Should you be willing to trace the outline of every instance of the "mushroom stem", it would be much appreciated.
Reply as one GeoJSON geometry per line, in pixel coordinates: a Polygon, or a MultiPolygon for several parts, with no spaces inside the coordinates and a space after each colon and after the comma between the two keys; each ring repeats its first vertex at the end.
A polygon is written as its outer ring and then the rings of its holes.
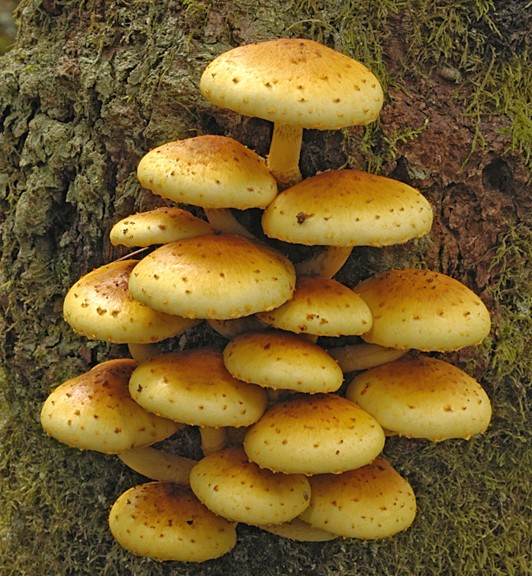
{"type": "Polygon", "coordinates": [[[226,338],[230,340],[241,334],[265,328],[267,325],[254,315],[237,318],[224,320],[207,319],[207,322],[214,331],[226,338]]]}
{"type": "Polygon", "coordinates": [[[276,122],[274,125],[272,138],[269,153],[267,157],[267,166],[281,188],[290,186],[298,182],[302,179],[301,173],[299,167],[299,162],[302,142],[303,128],[276,122]]]}
{"type": "Polygon", "coordinates": [[[227,437],[225,428],[217,428],[206,426],[202,426],[200,429],[202,451],[205,456],[220,450],[226,446],[227,437]]]}
{"type": "Polygon", "coordinates": [[[339,538],[339,535],[328,532],[319,528],[314,527],[297,517],[293,521],[272,525],[256,525],[261,529],[281,537],[297,541],[308,542],[321,542],[328,541],[339,538]]]}
{"type": "Polygon", "coordinates": [[[139,364],[144,361],[152,358],[161,354],[161,352],[158,347],[154,344],[144,343],[145,344],[133,343],[129,343],[127,344],[130,355],[139,364]]]}
{"type": "Polygon", "coordinates": [[[191,468],[196,464],[195,460],[173,454],[151,447],[142,447],[119,453],[118,457],[130,468],[150,479],[161,481],[169,481],[185,485],[189,485],[189,477],[191,468]]]}
{"type": "Polygon", "coordinates": [[[355,371],[361,371],[396,360],[406,354],[410,350],[406,349],[398,349],[380,346],[375,344],[364,343],[362,344],[354,344],[327,350],[330,355],[337,360],[338,364],[344,374],[355,371]]]}
{"type": "Polygon", "coordinates": [[[302,262],[295,264],[296,271],[299,276],[303,275],[308,276],[321,276],[327,278],[332,278],[342,267],[350,256],[353,248],[349,246],[344,247],[328,246],[302,262]]]}
{"type": "Polygon", "coordinates": [[[203,208],[208,221],[215,230],[222,233],[230,234],[234,234],[247,237],[253,239],[257,238],[243,226],[238,222],[230,208],[203,208]]]}

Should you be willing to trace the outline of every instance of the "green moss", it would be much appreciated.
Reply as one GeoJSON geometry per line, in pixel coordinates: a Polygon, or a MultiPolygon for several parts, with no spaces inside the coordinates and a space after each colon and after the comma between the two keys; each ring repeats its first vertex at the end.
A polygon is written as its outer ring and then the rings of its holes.
{"type": "Polygon", "coordinates": [[[494,337],[491,343],[491,380],[494,384],[503,382],[511,377],[515,385],[524,393],[525,379],[529,377],[531,370],[530,351],[532,347],[532,322],[531,318],[532,302],[532,285],[531,272],[529,264],[532,258],[532,232],[528,222],[521,222],[509,226],[508,230],[501,240],[497,251],[492,261],[491,268],[493,279],[488,289],[488,294],[497,304],[494,315],[494,337]]]}

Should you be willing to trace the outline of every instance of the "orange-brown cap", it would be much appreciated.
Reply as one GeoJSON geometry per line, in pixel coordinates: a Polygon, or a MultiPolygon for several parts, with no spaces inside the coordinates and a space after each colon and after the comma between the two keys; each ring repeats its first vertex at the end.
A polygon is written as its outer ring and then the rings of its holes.
{"type": "Polygon", "coordinates": [[[383,93],[381,85],[373,73],[360,63],[345,55],[312,40],[283,38],[240,46],[221,54],[207,66],[200,80],[200,91],[210,102],[244,115],[320,130],[335,129],[353,125],[364,125],[376,120],[383,104],[383,93]]]}
{"type": "Polygon", "coordinates": [[[309,393],[324,393],[337,391],[343,383],[343,372],[333,358],[319,346],[304,337],[286,332],[271,330],[246,332],[236,337],[228,343],[223,352],[225,366],[233,376],[241,380],[254,383],[267,388],[290,390],[309,393]]]}
{"type": "Polygon", "coordinates": [[[371,463],[358,469],[347,471],[339,475],[327,474],[315,476],[309,479],[311,486],[311,504],[302,514],[300,518],[316,528],[332,532],[344,537],[364,539],[378,539],[391,536],[408,528],[416,517],[416,499],[411,485],[392,466],[387,460],[380,456],[371,463]]]}
{"type": "Polygon", "coordinates": [[[138,261],[129,259],[116,261],[99,267],[80,278],[68,291],[63,302],[63,312],[65,321],[77,332],[91,339],[121,343],[130,343],[141,344],[160,341],[178,334],[195,325],[197,321],[157,311],[133,299],[128,289],[129,278],[138,261]]]}
{"type": "Polygon", "coordinates": [[[310,499],[310,488],[308,480],[304,475],[298,475],[277,473],[261,468],[256,464],[249,461],[242,447],[234,446],[218,451],[203,458],[191,469],[190,480],[191,488],[200,501],[217,514],[230,520],[252,524],[277,524],[289,521],[298,516],[308,506],[310,499]]]}
{"type": "Polygon", "coordinates": [[[492,412],[490,400],[481,385],[472,377],[457,367],[441,359],[420,356],[420,357],[395,361],[372,368],[356,376],[349,385],[346,395],[375,417],[384,428],[399,435],[440,441],[451,438],[462,438],[467,439],[486,430],[490,422],[492,412]]]}
{"type": "Polygon", "coordinates": [[[182,425],[147,411],[131,398],[128,387],[130,377],[136,365],[136,361],[129,359],[113,359],[99,364],[87,372],[69,380],[54,389],[45,400],[41,410],[41,423],[45,432],[59,441],[75,448],[92,450],[110,454],[115,454],[141,446],[146,446],[165,439],[180,429],[182,425]]]}
{"type": "Polygon", "coordinates": [[[203,135],[192,138],[166,143],[148,152],[140,161],[137,168],[137,175],[142,186],[163,197],[179,202],[210,208],[233,208],[237,209],[262,208],[268,205],[277,193],[277,183],[266,166],[265,161],[253,151],[232,138],[216,135],[203,135]]]}
{"type": "Polygon", "coordinates": [[[277,328],[293,332],[323,336],[358,335],[370,329],[372,322],[372,317],[369,308],[362,298],[346,286],[336,280],[319,276],[299,276],[296,281],[296,288],[290,300],[274,310],[257,313],[257,317],[264,322],[277,328]]]}
{"type": "Polygon", "coordinates": [[[400,181],[352,169],[343,169],[324,172],[306,179],[280,192],[263,213],[262,226],[267,236],[288,242],[307,245],[346,246],[384,246],[402,243],[429,233],[432,225],[433,213],[429,203],[419,191],[400,181]]]}
{"type": "Polygon", "coordinates": [[[365,465],[373,460],[383,449],[385,438],[382,428],[374,418],[356,404],[345,398],[332,394],[314,394],[301,396],[274,404],[264,414],[261,419],[250,428],[244,437],[244,448],[249,458],[260,466],[279,472],[310,475],[325,473],[338,473],[365,465]]]}
{"type": "Polygon", "coordinates": [[[271,247],[241,236],[223,234],[198,236],[163,245],[141,260],[132,273],[129,282],[129,289],[133,297],[144,304],[162,312],[190,318],[227,319],[250,315],[256,312],[272,309],[282,304],[291,297],[295,286],[295,271],[291,261],[271,247]]]}
{"type": "Polygon", "coordinates": [[[142,362],[134,371],[131,377],[129,386],[132,398],[147,410],[182,423],[210,427],[247,426],[257,421],[265,410],[267,402],[266,392],[263,388],[234,379],[224,366],[221,352],[205,348],[173,352],[161,355],[142,362]]]}
{"type": "Polygon", "coordinates": [[[464,284],[453,278],[434,271],[415,269],[395,269],[383,272],[360,283],[353,289],[369,305],[373,318],[373,326],[361,336],[367,342],[398,349],[412,348],[425,351],[452,351],[467,346],[479,344],[490,332],[490,315],[482,300],[464,284]]]}
{"type": "Polygon", "coordinates": [[[195,216],[188,211],[177,207],[161,207],[131,215],[117,222],[112,228],[110,234],[110,240],[113,245],[121,245],[131,247],[142,247],[173,242],[183,238],[212,233],[213,229],[209,223],[195,216]]]}
{"type": "Polygon", "coordinates": [[[119,496],[111,508],[109,518],[109,526],[112,534],[120,545],[134,554],[151,558],[160,561],[201,562],[221,557],[232,549],[236,543],[236,525],[210,511],[197,499],[189,488],[168,482],[149,482],[131,488],[119,496]]]}

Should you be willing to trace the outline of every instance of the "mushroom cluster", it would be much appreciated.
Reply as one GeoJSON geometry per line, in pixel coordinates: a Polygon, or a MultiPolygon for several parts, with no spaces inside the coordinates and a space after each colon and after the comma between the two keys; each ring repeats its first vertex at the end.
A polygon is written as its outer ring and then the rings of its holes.
{"type": "Polygon", "coordinates": [[[274,122],[274,134],[267,160],[230,137],[207,135],[166,143],[148,152],[137,165],[140,185],[176,206],[164,206],[120,220],[110,231],[112,244],[147,249],[144,258],[116,260],[88,273],[72,286],[64,299],[64,317],[73,330],[89,338],[128,345],[131,358],[111,359],[53,389],[42,408],[41,421],[44,432],[73,447],[117,455],[123,463],[149,479],[121,495],[110,509],[109,528],[119,544],[134,553],[156,559],[198,562],[219,557],[235,547],[237,523],[246,523],[286,538],[302,541],[324,541],[340,537],[367,539],[386,538],[410,527],[416,515],[416,500],[412,487],[383,455],[387,435],[443,441],[448,438],[469,438],[486,430],[491,417],[490,401],[479,383],[452,364],[427,353],[443,353],[478,344],[490,332],[490,315],[481,300],[466,286],[444,274],[418,269],[389,270],[349,287],[333,278],[356,246],[385,246],[404,243],[430,232],[433,210],[419,191],[401,182],[353,169],[330,170],[302,180],[298,165],[303,128],[332,129],[375,121],[384,100],[378,79],[360,63],[311,40],[282,39],[238,47],[216,58],[202,74],[200,90],[214,104],[274,122]],[[199,428],[203,458],[196,460],[162,450],[155,445],[190,425],[199,428]],[[223,347],[182,348],[172,339],[202,322],[223,337],[223,347]],[[251,208],[262,210],[261,241],[241,223],[237,212],[251,208]],[[292,262],[289,244],[319,246],[308,260],[292,262]],[[340,336],[357,337],[361,344],[330,346],[340,336]],[[287,245],[288,255],[268,243],[268,237],[287,245]],[[194,215],[182,205],[198,207],[206,219],[194,215]],[[165,352],[156,344],[164,340],[172,344],[165,352]]]}

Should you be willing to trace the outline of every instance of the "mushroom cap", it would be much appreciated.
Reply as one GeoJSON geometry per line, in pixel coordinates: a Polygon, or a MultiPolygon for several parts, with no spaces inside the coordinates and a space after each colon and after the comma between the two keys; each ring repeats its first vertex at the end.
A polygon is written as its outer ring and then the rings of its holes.
{"type": "Polygon", "coordinates": [[[113,245],[121,245],[131,247],[142,247],[172,242],[184,238],[213,233],[213,228],[209,223],[195,216],[188,211],[177,207],[160,207],[155,209],[131,215],[117,222],[112,228],[110,234],[110,240],[113,245]]]}
{"type": "Polygon", "coordinates": [[[419,358],[399,360],[370,369],[357,375],[350,383],[346,393],[348,398],[357,403],[376,418],[383,428],[403,436],[428,439],[434,441],[439,441],[451,438],[462,438],[467,439],[486,430],[491,419],[492,410],[490,401],[485,391],[477,381],[459,368],[445,361],[430,357],[417,357],[419,358]]]}
{"type": "Polygon", "coordinates": [[[372,317],[369,308],[362,298],[348,287],[333,279],[317,276],[299,276],[296,281],[296,287],[291,299],[276,309],[269,311],[257,313],[257,317],[264,322],[277,328],[297,333],[302,333],[323,336],[358,335],[371,329],[372,317]]]}
{"type": "Polygon", "coordinates": [[[248,332],[236,337],[228,343],[223,352],[225,366],[234,377],[247,382],[251,382],[267,388],[291,390],[309,393],[324,393],[337,391],[343,383],[343,373],[334,359],[318,345],[298,335],[280,331],[265,330],[257,332],[248,332]]]}
{"type": "Polygon", "coordinates": [[[203,135],[192,138],[166,143],[148,152],[140,161],[137,168],[137,176],[142,186],[163,197],[179,202],[210,208],[233,208],[237,209],[262,208],[268,205],[277,193],[277,183],[267,168],[264,160],[253,151],[234,139],[218,135],[203,135]]]}
{"type": "Polygon", "coordinates": [[[311,475],[325,473],[338,473],[365,465],[373,460],[383,449],[385,438],[382,428],[374,418],[361,408],[349,400],[333,394],[314,394],[301,396],[274,404],[267,410],[259,421],[249,428],[245,436],[243,446],[249,459],[262,467],[278,472],[311,475]]]}
{"type": "Polygon", "coordinates": [[[348,246],[384,246],[402,243],[426,234],[430,231],[433,219],[432,207],[419,191],[403,182],[353,169],[328,170],[304,180],[280,192],[262,214],[262,227],[267,236],[288,242],[306,245],[348,246]]]}
{"type": "Polygon", "coordinates": [[[212,427],[247,426],[257,421],[264,412],[267,402],[267,396],[265,390],[258,386],[240,381],[232,377],[224,366],[221,352],[205,348],[167,353],[141,363],[134,371],[130,379],[130,392],[133,399],[149,411],[185,424],[212,427]]]}
{"type": "Polygon", "coordinates": [[[160,341],[179,334],[198,323],[197,321],[157,311],[133,299],[128,289],[128,284],[131,273],[139,260],[120,260],[99,267],[80,278],[68,291],[63,302],[63,312],[65,321],[77,332],[91,339],[120,343],[147,343],[160,341]]]}
{"type": "Polygon", "coordinates": [[[308,505],[310,497],[310,488],[308,480],[304,475],[291,475],[275,473],[269,470],[260,468],[257,464],[249,461],[242,447],[234,446],[219,451],[203,458],[192,468],[190,476],[191,489],[202,503],[215,513],[230,520],[252,524],[277,524],[289,521],[298,516],[308,505]]]}
{"type": "Polygon", "coordinates": [[[271,248],[242,236],[225,234],[199,236],[163,245],[141,260],[132,273],[129,282],[129,289],[133,297],[144,304],[167,314],[174,314],[188,318],[228,319],[245,316],[279,306],[291,297],[295,286],[295,270],[288,258],[271,248]]]}
{"type": "Polygon", "coordinates": [[[443,274],[427,270],[413,269],[395,269],[380,273],[358,284],[354,289],[368,305],[372,313],[373,323],[372,328],[361,336],[367,342],[398,349],[412,348],[424,351],[452,351],[467,346],[479,344],[490,332],[490,315],[482,300],[466,286],[457,280],[443,274]]]}
{"type": "Polygon", "coordinates": [[[236,529],[235,524],[214,514],[198,501],[189,488],[172,483],[155,481],[142,484],[131,488],[119,496],[111,508],[109,518],[109,527],[114,537],[119,544],[134,554],[161,561],[200,562],[221,557],[236,545],[236,529]]]}
{"type": "Polygon", "coordinates": [[[150,445],[169,437],[182,427],[177,422],[160,417],[145,410],[131,398],[128,388],[129,379],[137,363],[130,359],[113,359],[99,364],[87,372],[65,382],[52,391],[43,404],[40,417],[42,426],[45,432],[59,441],[72,447],[97,451],[109,454],[115,454],[138,447],[150,445]]]}
{"type": "Polygon", "coordinates": [[[378,539],[391,536],[409,527],[414,520],[416,513],[416,499],[411,486],[392,466],[387,460],[380,456],[371,463],[355,470],[350,470],[338,475],[328,474],[315,476],[309,479],[311,487],[311,505],[302,513],[301,518],[312,526],[346,537],[364,539],[378,539]]]}
{"type": "Polygon", "coordinates": [[[335,129],[353,125],[365,125],[377,119],[383,104],[383,93],[381,85],[373,73],[360,63],[345,55],[312,40],[284,38],[240,46],[221,54],[206,67],[200,81],[200,91],[212,103],[244,115],[307,128],[324,130],[335,129]]]}

